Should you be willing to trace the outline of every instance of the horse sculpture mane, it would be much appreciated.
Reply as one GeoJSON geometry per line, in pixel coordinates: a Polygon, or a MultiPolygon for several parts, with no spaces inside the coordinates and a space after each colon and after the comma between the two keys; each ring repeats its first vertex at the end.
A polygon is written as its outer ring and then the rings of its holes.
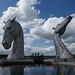
{"type": "Polygon", "coordinates": [[[7,59],[23,59],[24,57],[24,40],[23,31],[21,26],[16,20],[15,22],[15,18],[11,20],[10,19],[6,22],[5,23],[4,21],[5,25],[3,29],[4,29],[4,34],[2,43],[5,49],[9,49],[11,46],[12,41],[13,43],[13,45],[11,53],[8,55],[7,59]]]}
{"type": "Polygon", "coordinates": [[[70,16],[68,16],[62,23],[57,25],[56,28],[52,28],[54,29],[54,41],[56,52],[56,59],[60,59],[73,58],[72,54],[66,47],[62,41],[61,42],[60,36],[63,35],[69,22],[71,21],[72,17],[70,16]]]}

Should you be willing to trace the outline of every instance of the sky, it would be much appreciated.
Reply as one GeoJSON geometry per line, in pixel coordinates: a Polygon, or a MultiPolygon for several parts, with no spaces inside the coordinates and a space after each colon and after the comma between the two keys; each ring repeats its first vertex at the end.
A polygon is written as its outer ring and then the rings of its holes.
{"type": "Polygon", "coordinates": [[[46,55],[54,55],[56,54],[55,49],[53,38],[53,36],[54,30],[53,32],[52,27],[56,27],[56,25],[61,23],[67,16],[71,15],[73,17],[70,23],[69,23],[65,32],[61,37],[62,40],[66,46],[72,53],[73,54],[75,54],[75,0],[0,0],[0,54],[9,54],[11,52],[12,48],[11,48],[7,50],[4,49],[2,45],[3,33],[4,33],[3,28],[4,24],[3,22],[9,19],[13,19],[16,15],[16,21],[18,21],[21,25],[23,29],[24,35],[24,51],[25,55],[31,55],[33,53],[38,53],[46,55]]]}

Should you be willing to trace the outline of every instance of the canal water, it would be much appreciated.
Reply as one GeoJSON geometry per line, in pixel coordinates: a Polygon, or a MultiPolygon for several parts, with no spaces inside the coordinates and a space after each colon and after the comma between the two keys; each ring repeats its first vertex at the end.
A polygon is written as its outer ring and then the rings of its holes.
{"type": "Polygon", "coordinates": [[[43,65],[29,65],[31,66],[27,65],[21,65],[19,66],[16,65],[12,66],[1,66],[0,69],[0,75],[75,75],[75,67],[67,66],[57,66],[43,65]]]}

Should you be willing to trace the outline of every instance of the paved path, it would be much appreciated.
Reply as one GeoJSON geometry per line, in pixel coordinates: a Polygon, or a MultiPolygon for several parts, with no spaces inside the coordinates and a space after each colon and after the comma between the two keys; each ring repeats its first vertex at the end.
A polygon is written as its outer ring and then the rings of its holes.
{"type": "Polygon", "coordinates": [[[55,64],[62,65],[71,66],[75,66],[75,62],[52,62],[52,64],[54,64],[57,65],[55,64]]]}
{"type": "Polygon", "coordinates": [[[3,59],[5,60],[0,60],[0,65],[19,65],[30,64],[34,64],[34,61],[32,59],[20,60],[9,60],[3,59]]]}
{"type": "Polygon", "coordinates": [[[59,62],[61,61],[55,62],[54,59],[45,59],[44,62],[45,64],[58,65],[62,65],[71,66],[75,66],[75,59],[71,61],[70,60],[67,62],[62,62],[64,61],[59,62]]]}

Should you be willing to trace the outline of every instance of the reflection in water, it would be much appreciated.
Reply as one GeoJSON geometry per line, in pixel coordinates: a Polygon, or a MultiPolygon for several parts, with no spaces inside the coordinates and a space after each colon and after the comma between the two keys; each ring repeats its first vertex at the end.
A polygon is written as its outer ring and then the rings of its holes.
{"type": "Polygon", "coordinates": [[[4,67],[0,67],[0,75],[74,75],[75,73],[75,68],[73,68],[69,66],[49,66],[45,65],[47,66],[43,65],[35,65],[33,66],[24,66],[26,67],[22,66],[14,66],[4,67]]]}
{"type": "Polygon", "coordinates": [[[54,67],[50,66],[40,66],[36,65],[35,67],[26,67],[24,70],[24,75],[56,75],[56,71],[54,67]]]}
{"type": "Polygon", "coordinates": [[[0,74],[1,75],[24,75],[24,68],[21,66],[17,66],[15,67],[3,67],[2,70],[2,74],[0,74]]]}
{"type": "Polygon", "coordinates": [[[57,66],[57,75],[70,75],[73,69],[72,67],[68,66],[57,66]]]}

